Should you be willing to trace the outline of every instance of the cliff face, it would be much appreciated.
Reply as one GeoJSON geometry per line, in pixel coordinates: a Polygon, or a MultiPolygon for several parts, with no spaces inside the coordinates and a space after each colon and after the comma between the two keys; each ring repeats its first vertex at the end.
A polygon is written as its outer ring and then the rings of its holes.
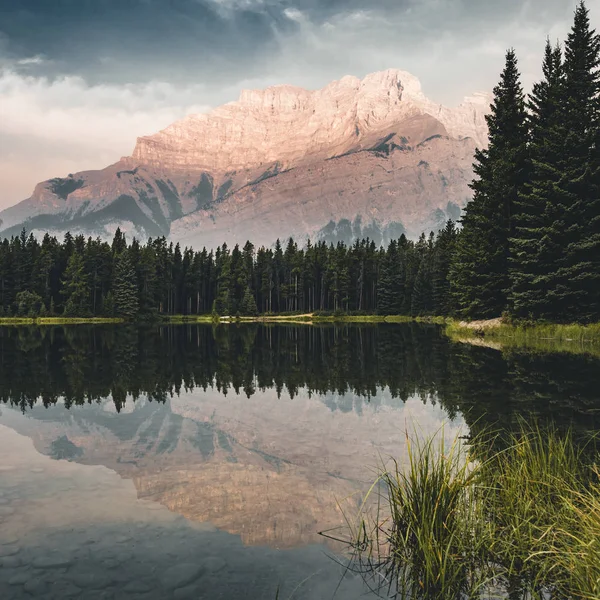
{"type": "Polygon", "coordinates": [[[117,226],[139,236],[169,234],[177,241],[209,246],[252,238],[255,242],[269,244],[277,237],[312,235],[329,221],[356,217],[381,222],[400,221],[413,236],[448,216],[448,205],[463,207],[470,197],[468,183],[472,177],[472,157],[475,146],[484,147],[488,138],[485,117],[490,97],[483,95],[471,97],[454,110],[432,103],[423,95],[418,79],[402,71],[390,70],[369,75],[363,80],[348,76],[314,92],[290,86],[276,86],[263,90],[243,91],[239,99],[207,114],[189,116],[154,135],[138,139],[132,156],[100,171],[82,172],[38,184],[32,197],[0,214],[5,233],[14,233],[24,225],[30,230],[79,230],[110,236],[117,226]]]}
{"type": "Polygon", "coordinates": [[[369,75],[363,80],[349,76],[330,84],[322,90],[310,91],[290,86],[276,86],[263,90],[243,91],[238,102],[229,103],[208,114],[190,116],[155,135],[138,139],[132,158],[141,163],[174,170],[202,170],[221,173],[259,168],[277,163],[281,170],[363,148],[370,148],[385,132],[412,117],[425,114],[437,119],[448,135],[454,138],[471,137],[479,146],[485,143],[487,132],[484,118],[485,100],[474,98],[452,111],[428,101],[422,93],[418,80],[407,73],[395,69],[369,75]]]}

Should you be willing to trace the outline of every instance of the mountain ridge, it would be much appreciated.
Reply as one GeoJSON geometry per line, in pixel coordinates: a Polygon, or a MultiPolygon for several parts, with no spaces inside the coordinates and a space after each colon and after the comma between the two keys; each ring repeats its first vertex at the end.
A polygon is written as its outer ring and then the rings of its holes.
{"type": "Polygon", "coordinates": [[[417,78],[403,71],[392,69],[368,75],[362,80],[349,75],[314,92],[283,84],[262,90],[243,90],[239,99],[204,114],[189,115],[153,135],[138,138],[132,154],[101,170],[86,171],[39,183],[30,198],[0,213],[4,236],[16,233],[23,227],[36,233],[70,231],[110,238],[117,227],[137,237],[168,235],[175,241],[209,247],[252,239],[256,243],[272,244],[274,236],[312,237],[331,220],[362,218],[364,222],[401,223],[409,235],[416,236],[424,229],[436,227],[449,213],[447,206],[462,208],[470,198],[473,151],[487,144],[486,112],[489,98],[485,93],[472,96],[453,110],[427,100],[417,78]]]}

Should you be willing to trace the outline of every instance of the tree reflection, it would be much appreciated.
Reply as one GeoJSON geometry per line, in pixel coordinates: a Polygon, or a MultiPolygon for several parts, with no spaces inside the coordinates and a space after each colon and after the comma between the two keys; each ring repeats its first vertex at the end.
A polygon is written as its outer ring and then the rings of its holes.
{"type": "Polygon", "coordinates": [[[41,401],[47,408],[62,399],[68,408],[111,397],[119,411],[128,397],[162,401],[183,391],[215,389],[224,395],[232,392],[250,397],[265,389],[285,390],[293,397],[301,390],[320,395],[332,410],[360,412],[363,402],[382,403],[385,396],[404,401],[417,394],[424,402],[439,402],[451,417],[462,412],[473,432],[491,428],[514,430],[521,418],[553,421],[560,427],[587,430],[597,429],[600,422],[600,359],[591,356],[493,349],[450,342],[439,327],[414,324],[392,325],[302,326],[245,324],[215,327],[200,325],[141,327],[125,326],[94,326],[34,328],[5,328],[0,330],[0,401],[18,406],[24,411],[41,401]],[[380,394],[381,388],[388,388],[388,394],[380,394]]]}

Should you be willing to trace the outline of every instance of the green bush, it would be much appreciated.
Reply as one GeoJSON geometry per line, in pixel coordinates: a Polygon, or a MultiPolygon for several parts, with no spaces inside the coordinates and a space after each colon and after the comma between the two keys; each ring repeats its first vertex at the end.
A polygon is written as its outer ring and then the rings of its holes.
{"type": "Polygon", "coordinates": [[[42,308],[45,312],[45,307],[42,299],[38,294],[28,291],[23,291],[16,294],[17,316],[34,317],[40,315],[42,308]]]}

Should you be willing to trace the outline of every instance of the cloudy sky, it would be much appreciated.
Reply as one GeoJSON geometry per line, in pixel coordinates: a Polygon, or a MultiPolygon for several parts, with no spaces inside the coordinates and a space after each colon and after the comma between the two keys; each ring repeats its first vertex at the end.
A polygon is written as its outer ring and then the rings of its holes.
{"type": "MultiPolygon", "coordinates": [[[[185,114],[202,111],[237,98],[240,89],[285,82],[315,89],[346,74],[361,75],[392,67],[410,71],[421,79],[426,94],[432,99],[452,106],[474,91],[491,90],[502,67],[505,48],[516,47],[526,87],[537,78],[545,38],[563,39],[570,25],[576,0],[0,0],[0,209],[29,196],[36,182],[80,170],[105,166],[132,152],[137,136],[153,133],[185,114]]],[[[600,25],[600,0],[587,0],[594,22],[600,25]]]]}

